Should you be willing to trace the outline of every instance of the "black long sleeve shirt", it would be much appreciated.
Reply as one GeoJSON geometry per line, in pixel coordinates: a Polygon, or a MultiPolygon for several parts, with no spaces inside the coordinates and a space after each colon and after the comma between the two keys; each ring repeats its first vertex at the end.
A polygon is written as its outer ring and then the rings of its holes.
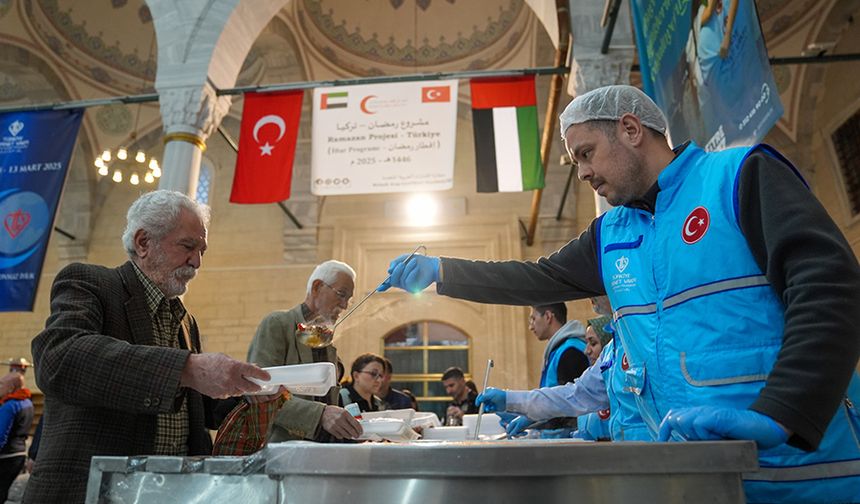
{"type": "MultiPolygon", "coordinates": [[[[836,410],[840,405],[860,354],[860,267],[850,246],[823,207],[788,164],[757,148],[746,160],[741,170],[738,188],[740,227],[754,258],[785,307],[785,322],[783,344],[765,386],[751,408],[776,420],[794,433],[788,443],[808,451],[816,448],[836,410]]],[[[437,293],[479,302],[524,305],[559,302],[605,294],[605,290],[597,268],[599,256],[595,239],[595,219],[586,231],[550,256],[531,261],[487,262],[442,258],[443,279],[437,286],[437,293]]],[[[643,199],[629,204],[652,212],[660,189],[656,183],[643,199]]]]}

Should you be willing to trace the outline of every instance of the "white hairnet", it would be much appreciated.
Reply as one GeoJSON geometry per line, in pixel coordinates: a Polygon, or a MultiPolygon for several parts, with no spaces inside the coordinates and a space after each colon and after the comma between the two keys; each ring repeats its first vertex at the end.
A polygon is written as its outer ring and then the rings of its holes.
{"type": "Polygon", "coordinates": [[[595,89],[577,97],[569,103],[559,117],[561,125],[560,131],[563,138],[568,128],[573,125],[596,120],[606,120],[613,121],[618,120],[626,113],[630,113],[638,117],[642,124],[665,135],[667,128],[667,123],[663,114],[654,102],[643,92],[637,88],[627,85],[612,85],[595,89]]]}

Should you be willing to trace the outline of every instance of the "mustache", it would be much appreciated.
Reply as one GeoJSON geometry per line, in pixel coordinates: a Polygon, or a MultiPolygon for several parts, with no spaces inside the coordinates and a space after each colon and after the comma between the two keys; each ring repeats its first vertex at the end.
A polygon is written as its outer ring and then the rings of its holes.
{"type": "Polygon", "coordinates": [[[172,272],[172,276],[176,279],[182,280],[187,279],[189,280],[194,278],[197,272],[195,268],[185,265],[187,266],[182,266],[176,269],[172,272]]]}

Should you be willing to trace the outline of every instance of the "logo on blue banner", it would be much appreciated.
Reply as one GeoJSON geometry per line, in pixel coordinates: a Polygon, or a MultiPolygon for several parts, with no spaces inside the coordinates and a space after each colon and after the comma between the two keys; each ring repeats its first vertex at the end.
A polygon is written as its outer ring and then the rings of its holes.
{"type": "Polygon", "coordinates": [[[0,231],[0,311],[32,311],[47,246],[83,112],[82,110],[40,111],[0,114],[0,217],[2,224],[0,231]]]}
{"type": "Polygon", "coordinates": [[[631,0],[644,91],[651,96],[667,117],[672,144],[677,145],[689,139],[711,151],[739,145],[750,145],[760,142],[781,116],[783,109],[773,77],[753,0],[631,0]]]}

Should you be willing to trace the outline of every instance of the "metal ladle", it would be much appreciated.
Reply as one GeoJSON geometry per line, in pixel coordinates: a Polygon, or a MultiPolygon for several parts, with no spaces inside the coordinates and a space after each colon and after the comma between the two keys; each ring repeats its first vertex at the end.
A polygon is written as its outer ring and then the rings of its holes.
{"type": "MultiPolygon", "coordinates": [[[[476,421],[475,431],[473,439],[478,441],[480,432],[482,417],[484,410],[484,403],[482,402],[479,407],[478,415],[476,421]]],[[[482,392],[487,390],[488,380],[491,368],[495,367],[493,359],[488,359],[488,362],[483,383],[482,392]]]]}
{"type": "MultiPolygon", "coordinates": [[[[344,315],[338,319],[332,328],[332,332],[358,308],[374,294],[377,292],[380,287],[391,279],[391,274],[376,287],[373,289],[344,315]]],[[[417,246],[413,252],[404,260],[403,265],[407,264],[418,252],[419,250],[424,249],[426,253],[426,247],[422,244],[417,246]]]]}

